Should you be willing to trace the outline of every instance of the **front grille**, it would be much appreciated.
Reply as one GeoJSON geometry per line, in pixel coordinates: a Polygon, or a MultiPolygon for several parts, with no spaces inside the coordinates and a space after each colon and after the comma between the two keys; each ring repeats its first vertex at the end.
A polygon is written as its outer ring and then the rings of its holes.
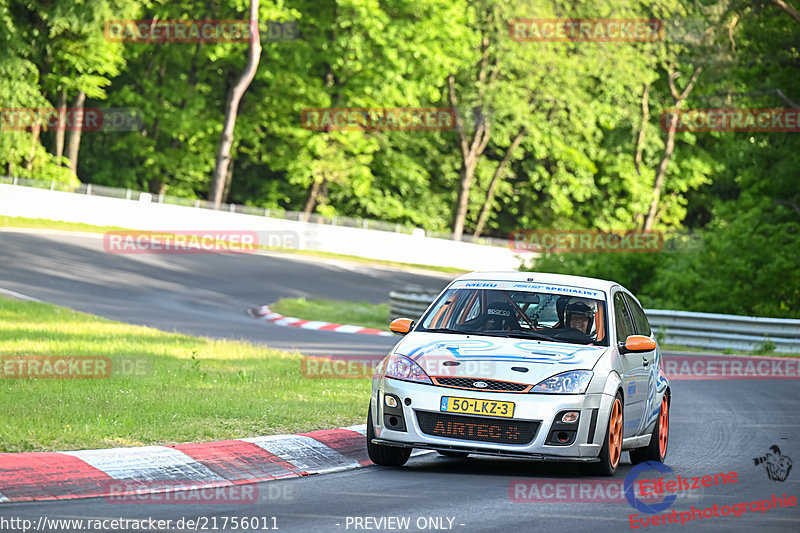
{"type": "Polygon", "coordinates": [[[427,435],[473,441],[490,442],[504,444],[528,444],[535,438],[540,423],[535,421],[523,421],[455,415],[421,411],[415,411],[421,431],[427,435]]]}
{"type": "Polygon", "coordinates": [[[476,378],[446,377],[435,377],[436,384],[449,387],[487,391],[521,392],[525,392],[531,387],[528,384],[476,378]],[[482,388],[474,386],[475,382],[483,382],[488,385],[482,388]]]}

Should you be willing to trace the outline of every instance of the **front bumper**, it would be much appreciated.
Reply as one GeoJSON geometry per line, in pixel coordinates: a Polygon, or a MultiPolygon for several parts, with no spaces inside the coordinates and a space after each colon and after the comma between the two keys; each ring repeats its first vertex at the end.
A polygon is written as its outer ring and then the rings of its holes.
{"type": "MultiPolygon", "coordinates": [[[[373,443],[383,445],[525,458],[535,460],[596,462],[604,439],[613,397],[601,393],[579,395],[527,394],[477,391],[406,382],[389,378],[374,381],[371,398],[372,418],[376,435],[373,443]],[[465,438],[454,438],[431,434],[430,425],[426,424],[428,432],[423,431],[417,413],[429,413],[440,419],[448,420],[450,414],[439,411],[442,396],[512,402],[516,405],[513,419],[460,414],[451,416],[463,421],[473,421],[477,424],[539,423],[531,442],[515,444],[465,438]],[[568,444],[551,445],[556,416],[565,410],[578,411],[580,415],[574,435],[568,444]],[[388,393],[399,398],[399,406],[392,411],[396,414],[401,409],[405,432],[386,426],[384,398],[388,393]]],[[[485,437],[493,432],[483,429],[481,435],[485,437]]]]}

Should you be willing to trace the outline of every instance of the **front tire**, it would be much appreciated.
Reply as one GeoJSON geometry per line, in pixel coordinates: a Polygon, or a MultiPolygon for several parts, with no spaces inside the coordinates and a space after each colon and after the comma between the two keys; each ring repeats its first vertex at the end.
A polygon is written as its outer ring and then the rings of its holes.
{"type": "Polygon", "coordinates": [[[632,464],[637,464],[648,461],[664,462],[668,447],[669,425],[669,402],[666,392],[662,399],[659,415],[652,434],[649,445],[645,447],[636,449],[630,451],[630,456],[632,464]]]}
{"type": "Polygon", "coordinates": [[[368,411],[366,438],[367,450],[369,458],[373,463],[384,466],[402,466],[407,462],[410,457],[412,449],[374,444],[372,442],[375,436],[371,413],[371,406],[368,411]]]}
{"type": "Polygon", "coordinates": [[[595,463],[589,463],[581,465],[584,473],[589,475],[600,476],[612,476],[615,472],[619,464],[622,451],[623,423],[623,407],[621,395],[618,392],[613,401],[604,443],[601,449],[599,457],[600,461],[595,463]]]}

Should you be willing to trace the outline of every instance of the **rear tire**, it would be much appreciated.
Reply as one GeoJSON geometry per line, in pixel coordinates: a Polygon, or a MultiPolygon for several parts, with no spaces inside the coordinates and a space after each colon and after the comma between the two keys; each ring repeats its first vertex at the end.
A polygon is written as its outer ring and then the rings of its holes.
{"type": "Polygon", "coordinates": [[[469,456],[469,453],[465,452],[451,451],[447,451],[437,450],[437,453],[445,457],[458,458],[465,458],[469,456]]]}
{"type": "Polygon", "coordinates": [[[407,462],[410,457],[412,449],[374,444],[372,442],[375,436],[371,413],[371,406],[368,411],[366,438],[367,449],[369,458],[373,463],[384,466],[402,466],[407,462]]]}
{"type": "Polygon", "coordinates": [[[658,418],[654,427],[650,442],[648,446],[629,451],[632,464],[637,464],[648,461],[664,462],[668,448],[669,424],[669,401],[665,392],[663,396],[658,418]]]}
{"type": "Polygon", "coordinates": [[[611,476],[615,473],[620,461],[622,450],[623,422],[623,407],[621,395],[618,392],[612,404],[608,425],[603,445],[601,449],[599,457],[600,461],[593,463],[585,463],[581,464],[581,472],[587,475],[600,476],[611,476]]]}

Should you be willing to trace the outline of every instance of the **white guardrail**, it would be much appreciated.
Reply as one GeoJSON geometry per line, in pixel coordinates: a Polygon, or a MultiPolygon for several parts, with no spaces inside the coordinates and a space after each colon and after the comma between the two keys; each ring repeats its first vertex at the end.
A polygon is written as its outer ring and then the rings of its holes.
{"type": "Polygon", "coordinates": [[[217,230],[256,231],[259,235],[259,243],[272,245],[273,237],[279,238],[281,247],[351,255],[372,259],[473,270],[515,270],[521,261],[508,247],[493,246],[424,236],[424,231],[409,234],[286,219],[257,214],[212,210],[154,202],[151,195],[144,193],[118,198],[28,187],[0,183],[0,215],[46,219],[157,232],[217,230]]]}
{"type": "MultiPolygon", "coordinates": [[[[800,320],[742,316],[667,310],[647,309],[645,311],[652,328],[664,343],[684,346],[722,350],[728,349],[752,351],[772,346],[777,353],[800,353],[800,320]]],[[[417,319],[421,316],[438,293],[418,291],[391,291],[390,296],[390,306],[391,318],[406,317],[417,319]]]]}

